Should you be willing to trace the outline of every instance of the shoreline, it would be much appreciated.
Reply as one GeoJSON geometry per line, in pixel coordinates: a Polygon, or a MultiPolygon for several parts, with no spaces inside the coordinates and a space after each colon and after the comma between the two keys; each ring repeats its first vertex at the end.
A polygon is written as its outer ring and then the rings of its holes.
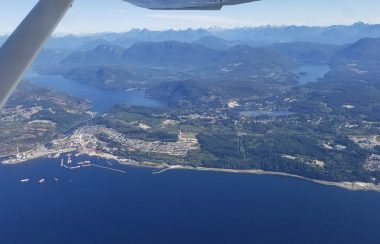
{"type": "Polygon", "coordinates": [[[335,182],[329,181],[319,180],[308,178],[302,176],[285,173],[260,170],[254,170],[256,169],[248,170],[226,169],[213,168],[197,167],[191,167],[178,165],[174,168],[166,170],[193,170],[213,172],[229,173],[240,174],[265,175],[280,176],[303,180],[320,185],[327,186],[336,187],[352,191],[371,191],[380,192],[380,185],[376,185],[372,183],[358,182],[335,182]]]}
{"type": "MultiPolygon", "coordinates": [[[[118,164],[133,167],[144,168],[148,168],[161,170],[157,172],[153,172],[153,174],[159,174],[164,173],[171,170],[188,170],[210,172],[228,173],[241,174],[264,175],[280,176],[292,178],[302,180],[321,185],[326,186],[336,187],[347,190],[354,191],[367,191],[380,192],[380,184],[378,185],[372,183],[358,182],[336,182],[320,180],[313,179],[297,175],[287,173],[279,172],[266,171],[257,169],[243,170],[235,169],[215,168],[201,167],[194,167],[182,165],[172,165],[165,163],[157,163],[145,161],[140,162],[128,159],[123,159],[116,156],[104,153],[99,154],[94,152],[82,152],[75,155],[83,155],[91,157],[96,157],[100,159],[111,160],[116,161],[118,164]]],[[[0,162],[3,165],[8,166],[17,165],[23,163],[27,163],[33,160],[37,160],[40,158],[49,158],[47,157],[38,157],[27,160],[20,161],[16,163],[10,163],[0,162]]]]}
{"type": "Polygon", "coordinates": [[[376,185],[372,183],[358,182],[336,182],[320,180],[313,179],[287,173],[267,171],[255,169],[247,170],[231,169],[215,168],[199,167],[195,167],[180,165],[170,165],[166,164],[156,165],[152,165],[155,163],[143,164],[136,164],[122,163],[118,162],[121,164],[126,165],[133,167],[160,169],[160,172],[155,172],[152,174],[159,174],[174,170],[187,170],[209,172],[213,172],[233,174],[242,174],[261,175],[265,175],[280,176],[285,177],[307,181],[313,183],[324,186],[335,187],[347,190],[354,191],[367,191],[380,192],[380,185],[376,185]]]}

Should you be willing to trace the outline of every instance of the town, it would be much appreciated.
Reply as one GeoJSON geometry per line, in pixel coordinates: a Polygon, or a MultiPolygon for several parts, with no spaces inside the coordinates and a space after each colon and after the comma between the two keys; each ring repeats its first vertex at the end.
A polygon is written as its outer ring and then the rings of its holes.
{"type": "Polygon", "coordinates": [[[127,160],[113,156],[116,151],[123,150],[132,152],[137,151],[150,153],[165,154],[172,156],[186,156],[188,151],[200,149],[195,133],[184,133],[180,131],[178,135],[178,140],[174,142],[146,141],[137,139],[128,138],[124,135],[112,129],[101,126],[86,126],[76,130],[69,136],[53,140],[50,147],[40,146],[32,150],[21,152],[21,154],[17,148],[18,153],[14,157],[10,157],[2,162],[5,164],[14,164],[27,161],[38,158],[47,157],[57,157],[61,154],[68,153],[84,154],[89,155],[94,155],[105,158],[116,159],[120,161],[127,160]],[[108,145],[110,144],[99,139],[99,135],[106,135],[109,140],[121,146],[119,147],[114,147],[108,145]]]}

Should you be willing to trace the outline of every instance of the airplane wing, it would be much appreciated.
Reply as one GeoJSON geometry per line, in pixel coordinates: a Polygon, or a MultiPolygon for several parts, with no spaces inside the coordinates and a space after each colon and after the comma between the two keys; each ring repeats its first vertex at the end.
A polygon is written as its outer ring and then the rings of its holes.
{"type": "Polygon", "coordinates": [[[260,0],[122,0],[124,1],[140,7],[155,10],[221,10],[222,7],[226,5],[234,5],[252,2],[260,0]]]}
{"type": "Polygon", "coordinates": [[[73,0],[40,0],[29,14],[3,45],[0,50],[0,109],[1,109],[16,87],[22,78],[24,73],[33,61],[41,49],[44,43],[50,36],[68,9],[72,4],[73,0]]]}

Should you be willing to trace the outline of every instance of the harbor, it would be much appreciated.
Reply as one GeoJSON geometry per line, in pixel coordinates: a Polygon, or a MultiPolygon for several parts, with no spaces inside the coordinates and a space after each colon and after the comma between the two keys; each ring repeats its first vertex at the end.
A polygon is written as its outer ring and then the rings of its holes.
{"type": "MultiPolygon", "coordinates": [[[[64,170],[73,171],[77,171],[83,169],[94,168],[107,171],[124,174],[128,172],[122,169],[116,167],[126,167],[119,164],[115,164],[107,160],[97,158],[95,159],[96,163],[91,162],[94,159],[87,159],[89,158],[83,159],[84,157],[80,155],[75,155],[70,153],[68,154],[60,154],[59,156],[55,155],[46,158],[50,160],[56,160],[58,168],[64,170]]],[[[72,179],[62,179],[62,177],[55,176],[47,177],[43,177],[31,177],[30,178],[24,177],[19,180],[20,184],[32,184],[34,183],[42,185],[44,184],[62,182],[60,181],[72,182],[72,179]]]]}
{"type": "Polygon", "coordinates": [[[77,161],[75,157],[80,156],[78,155],[73,156],[72,154],[68,154],[66,159],[62,158],[60,162],[60,166],[66,169],[71,170],[75,170],[83,168],[93,167],[107,170],[125,174],[126,173],[128,173],[126,171],[111,167],[113,164],[107,161],[104,162],[105,165],[94,164],[89,160],[84,160],[82,161],[78,159],[77,161]]]}

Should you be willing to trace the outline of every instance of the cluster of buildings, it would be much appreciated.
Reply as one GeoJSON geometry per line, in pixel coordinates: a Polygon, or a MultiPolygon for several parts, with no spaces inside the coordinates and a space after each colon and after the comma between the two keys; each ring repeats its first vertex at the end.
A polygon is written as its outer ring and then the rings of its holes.
{"type": "Polygon", "coordinates": [[[362,136],[350,136],[350,139],[364,149],[372,149],[376,146],[380,146],[380,136],[376,135],[364,135],[362,136]]]}
{"type": "Polygon", "coordinates": [[[7,121],[9,122],[14,121],[18,121],[23,120],[30,119],[32,115],[37,113],[44,109],[41,109],[43,108],[39,106],[28,108],[24,108],[23,104],[19,106],[14,107],[16,108],[4,109],[3,108],[0,112],[0,121],[7,121]]]}
{"type": "Polygon", "coordinates": [[[88,149],[87,145],[90,144],[95,148],[96,146],[98,149],[101,144],[102,150],[110,152],[120,149],[126,150],[131,152],[135,151],[151,153],[164,154],[175,156],[186,156],[189,150],[195,150],[199,148],[198,140],[195,133],[186,133],[180,132],[178,136],[178,140],[174,142],[151,141],[139,139],[129,138],[125,135],[113,129],[100,126],[87,126],[78,130],[71,136],[70,143],[78,144],[82,147],[88,149]],[[106,136],[108,140],[120,145],[121,148],[113,148],[103,141],[99,140],[99,135],[106,136]],[[85,146],[84,143],[88,143],[85,146]]]}
{"type": "Polygon", "coordinates": [[[2,161],[2,163],[7,164],[15,164],[39,158],[48,157],[52,155],[57,155],[70,152],[75,151],[75,148],[52,148],[50,149],[43,146],[39,146],[31,150],[20,152],[18,148],[17,149],[17,154],[13,157],[11,157],[2,161]]]}
{"type": "Polygon", "coordinates": [[[369,171],[380,171],[380,155],[374,154],[372,154],[367,160],[364,166],[364,170],[365,169],[369,171]]]}

